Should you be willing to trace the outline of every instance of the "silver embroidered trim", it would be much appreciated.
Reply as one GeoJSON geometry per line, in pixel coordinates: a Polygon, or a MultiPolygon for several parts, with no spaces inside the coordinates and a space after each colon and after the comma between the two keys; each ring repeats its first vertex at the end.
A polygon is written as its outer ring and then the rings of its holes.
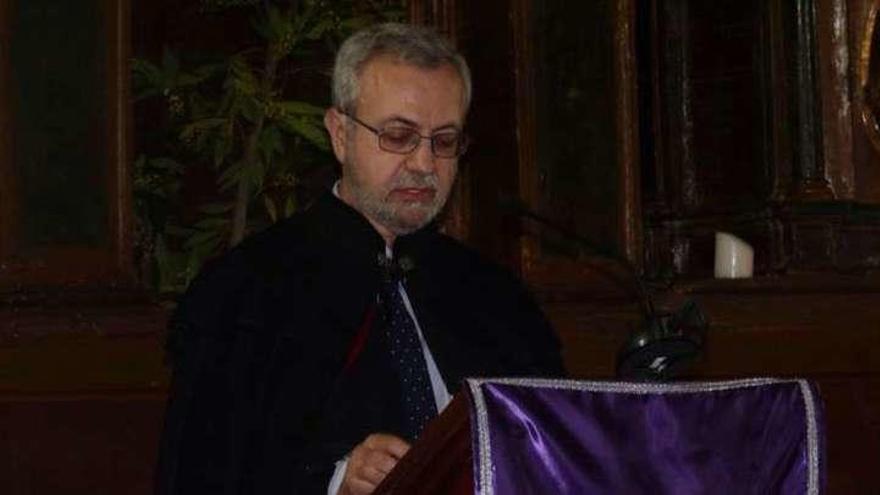
{"type": "Polygon", "coordinates": [[[599,381],[585,381],[554,379],[530,378],[476,378],[467,380],[481,386],[486,383],[558,389],[598,392],[649,394],[684,393],[707,392],[746,388],[770,384],[799,382],[795,379],[783,379],[762,377],[736,380],[707,382],[655,383],[623,382],[599,381]]]}
{"type": "Polygon", "coordinates": [[[672,383],[641,383],[528,378],[473,378],[467,380],[473,398],[476,411],[479,449],[479,469],[478,478],[479,486],[476,491],[479,495],[494,495],[494,467],[492,463],[490,438],[488,424],[488,413],[482,389],[483,385],[489,383],[508,385],[584,391],[641,394],[676,394],[721,391],[784,383],[798,383],[802,395],[806,414],[808,469],[807,495],[819,495],[819,444],[816,408],[812,392],[807,381],[800,379],[782,379],[762,377],[727,381],[672,383]]]}
{"type": "Polygon", "coordinates": [[[488,414],[481,386],[483,381],[469,379],[468,382],[474,402],[477,419],[477,426],[479,449],[479,485],[475,492],[480,495],[494,495],[494,485],[490,443],[488,421],[488,414]]]}
{"type": "Polygon", "coordinates": [[[799,380],[800,389],[804,399],[806,420],[807,436],[808,473],[807,490],[807,495],[819,495],[819,481],[820,459],[818,431],[818,422],[816,414],[816,406],[811,388],[806,380],[799,380]]]}

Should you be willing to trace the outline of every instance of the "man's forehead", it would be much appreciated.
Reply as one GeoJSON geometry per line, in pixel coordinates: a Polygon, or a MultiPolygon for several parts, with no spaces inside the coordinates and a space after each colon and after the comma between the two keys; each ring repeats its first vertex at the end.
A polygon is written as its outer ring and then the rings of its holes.
{"type": "Polygon", "coordinates": [[[457,69],[452,64],[444,64],[434,67],[421,67],[387,55],[372,58],[363,68],[358,75],[358,106],[374,98],[397,98],[403,100],[409,98],[412,102],[424,102],[428,104],[444,103],[450,99],[458,101],[463,107],[464,91],[464,83],[457,69]]]}
{"type": "Polygon", "coordinates": [[[445,63],[431,67],[423,67],[386,55],[382,55],[371,59],[364,66],[358,75],[359,97],[366,96],[364,92],[381,87],[411,85],[416,86],[426,83],[436,83],[435,89],[442,87],[443,91],[453,92],[458,96],[464,96],[464,81],[455,66],[449,63],[445,63]]]}

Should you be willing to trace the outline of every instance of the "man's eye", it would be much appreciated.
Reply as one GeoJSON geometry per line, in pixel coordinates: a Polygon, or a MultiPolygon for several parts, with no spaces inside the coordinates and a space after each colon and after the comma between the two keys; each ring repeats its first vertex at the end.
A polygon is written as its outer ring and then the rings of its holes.
{"type": "Polygon", "coordinates": [[[383,131],[382,137],[388,145],[401,147],[409,145],[411,142],[415,133],[412,129],[402,128],[388,128],[383,131]]]}
{"type": "Polygon", "coordinates": [[[439,133],[432,136],[435,148],[442,149],[454,149],[458,146],[459,137],[458,133],[449,132],[451,133],[439,133]]]}

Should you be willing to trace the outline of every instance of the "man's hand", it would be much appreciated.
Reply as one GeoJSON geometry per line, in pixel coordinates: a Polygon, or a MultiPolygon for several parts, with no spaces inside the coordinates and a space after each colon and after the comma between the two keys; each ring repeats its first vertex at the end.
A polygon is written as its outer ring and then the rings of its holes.
{"type": "Polygon", "coordinates": [[[389,434],[371,434],[351,451],[343,481],[340,487],[339,495],[366,495],[371,494],[384,478],[395,466],[399,460],[410,448],[409,444],[400,438],[389,434]]]}

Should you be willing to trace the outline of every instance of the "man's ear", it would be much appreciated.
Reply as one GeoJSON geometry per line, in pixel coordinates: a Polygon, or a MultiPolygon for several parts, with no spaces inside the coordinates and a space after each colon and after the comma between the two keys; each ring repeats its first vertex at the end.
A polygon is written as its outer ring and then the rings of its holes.
{"type": "Polygon", "coordinates": [[[326,110],[324,117],[324,125],[328,132],[334,153],[339,163],[344,164],[345,160],[347,141],[347,132],[346,123],[343,115],[335,108],[330,108],[326,110]]]}

